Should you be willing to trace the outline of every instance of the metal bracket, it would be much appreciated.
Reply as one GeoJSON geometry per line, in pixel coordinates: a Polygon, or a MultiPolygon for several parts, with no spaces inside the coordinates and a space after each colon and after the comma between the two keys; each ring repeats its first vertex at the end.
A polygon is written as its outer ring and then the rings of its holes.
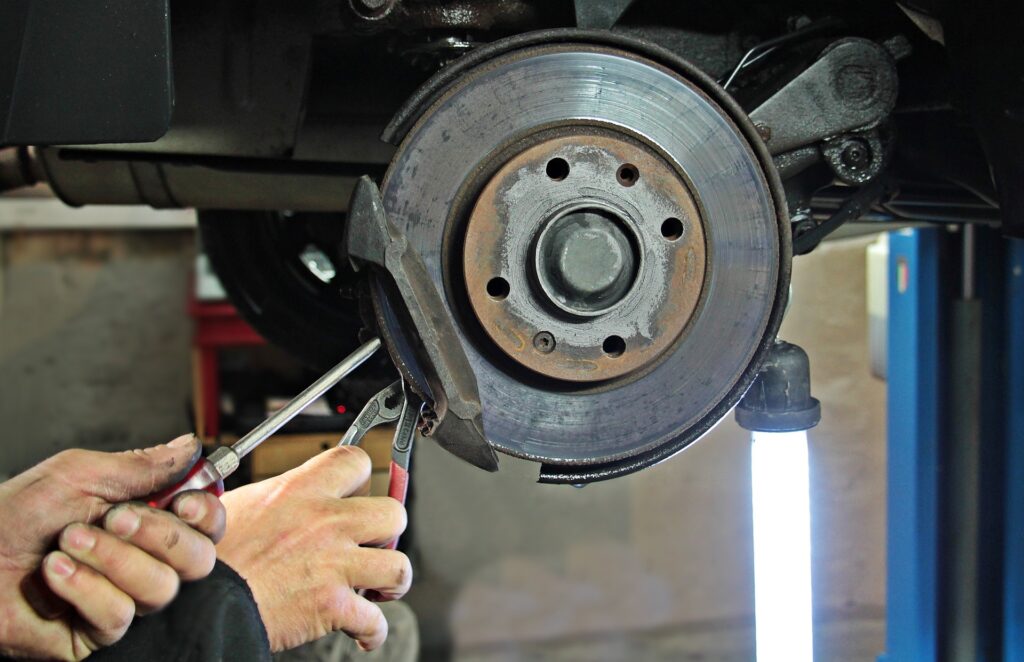
{"type": "MultiPolygon", "coordinates": [[[[409,244],[404,234],[387,219],[379,189],[369,177],[363,176],[357,181],[349,208],[345,243],[354,268],[359,270],[367,264],[375,267],[377,276],[386,277],[389,282],[375,289],[377,297],[386,297],[376,306],[395,312],[394,293],[399,297],[417,338],[408,338],[402,329],[381,329],[386,337],[402,336],[402,348],[389,341],[389,349],[401,369],[403,365],[412,366],[410,381],[419,386],[439,419],[431,434],[449,451],[474,465],[489,471],[497,471],[497,457],[483,435],[482,411],[475,375],[462,347],[452,321],[446,313],[442,296],[434,286],[421,257],[409,244]]],[[[392,321],[397,322],[403,314],[392,315],[392,321]]]]}
{"type": "Polygon", "coordinates": [[[898,87],[895,61],[884,47],[866,39],[848,38],[833,43],[814,63],[749,114],[773,156],[847,132],[875,127],[889,115],[895,104],[898,87]]]}
{"type": "Polygon", "coordinates": [[[635,0],[575,0],[574,5],[577,27],[584,29],[611,29],[632,5],[635,0]]]}

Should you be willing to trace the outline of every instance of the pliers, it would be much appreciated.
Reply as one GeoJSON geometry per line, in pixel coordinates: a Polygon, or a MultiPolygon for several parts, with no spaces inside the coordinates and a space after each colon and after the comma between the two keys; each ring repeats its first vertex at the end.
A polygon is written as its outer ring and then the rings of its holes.
{"type": "MultiPolygon", "coordinates": [[[[398,380],[376,394],[362,409],[352,425],[337,445],[358,445],[369,430],[382,424],[395,423],[395,429],[391,449],[388,495],[404,505],[408,489],[410,464],[413,445],[425,408],[425,403],[419,402],[415,395],[409,392],[402,380],[398,380]]],[[[398,542],[397,538],[385,546],[389,549],[394,549],[398,542]]]]}

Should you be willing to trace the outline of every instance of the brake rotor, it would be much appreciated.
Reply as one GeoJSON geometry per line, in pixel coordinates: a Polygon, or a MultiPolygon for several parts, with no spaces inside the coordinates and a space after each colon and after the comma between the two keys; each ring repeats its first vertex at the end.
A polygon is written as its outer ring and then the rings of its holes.
{"type": "Polygon", "coordinates": [[[722,417],[742,395],[776,331],[788,282],[789,248],[785,214],[767,155],[747,120],[712,81],[683,62],[671,68],[630,50],[591,43],[558,43],[513,49],[467,70],[425,108],[401,144],[381,187],[386,213],[420,255],[446,306],[435,314],[451,316],[478,384],[486,440],[499,451],[569,468],[552,481],[594,480],[605,465],[610,475],[636,470],[684,447],[722,417]]]}

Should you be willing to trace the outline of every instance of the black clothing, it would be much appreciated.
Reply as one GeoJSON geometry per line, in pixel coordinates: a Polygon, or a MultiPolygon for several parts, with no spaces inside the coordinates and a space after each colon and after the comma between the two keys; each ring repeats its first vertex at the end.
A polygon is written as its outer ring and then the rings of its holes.
{"type": "Polygon", "coordinates": [[[254,599],[245,581],[230,567],[218,561],[212,573],[203,580],[182,584],[179,594],[171,604],[159,613],[137,618],[120,642],[90,655],[89,661],[162,660],[188,662],[238,661],[251,662],[270,661],[271,657],[268,639],[254,599]]]}

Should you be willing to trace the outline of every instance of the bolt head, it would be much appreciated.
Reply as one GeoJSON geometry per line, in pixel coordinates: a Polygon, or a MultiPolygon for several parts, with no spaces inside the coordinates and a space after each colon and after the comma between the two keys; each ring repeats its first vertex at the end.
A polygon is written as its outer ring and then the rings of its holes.
{"type": "Polygon", "coordinates": [[[533,345],[539,352],[547,354],[553,351],[556,344],[553,335],[548,332],[543,331],[536,334],[533,340],[533,345]]]}
{"type": "Polygon", "coordinates": [[[363,19],[368,20],[378,20],[387,16],[392,10],[398,0],[349,0],[349,4],[352,10],[363,19]]]}
{"type": "Polygon", "coordinates": [[[857,170],[862,169],[870,165],[871,159],[871,148],[865,143],[858,140],[850,140],[844,147],[839,158],[845,166],[851,169],[857,170]]]}

